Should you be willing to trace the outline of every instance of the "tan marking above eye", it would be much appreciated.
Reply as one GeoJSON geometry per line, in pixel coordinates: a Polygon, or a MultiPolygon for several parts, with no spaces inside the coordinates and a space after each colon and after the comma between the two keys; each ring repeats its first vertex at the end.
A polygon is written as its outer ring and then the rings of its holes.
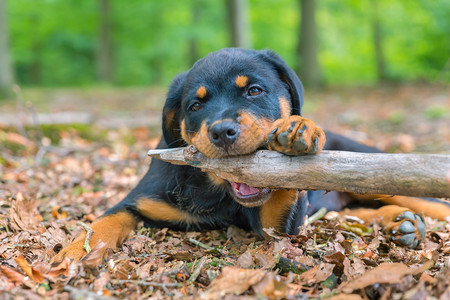
{"type": "Polygon", "coordinates": [[[235,80],[235,83],[238,87],[243,88],[246,86],[249,80],[250,79],[246,76],[240,75],[238,75],[235,80]]]}
{"type": "Polygon", "coordinates": [[[201,86],[197,89],[196,94],[196,96],[201,99],[205,97],[207,93],[206,87],[205,86],[201,86]]]}

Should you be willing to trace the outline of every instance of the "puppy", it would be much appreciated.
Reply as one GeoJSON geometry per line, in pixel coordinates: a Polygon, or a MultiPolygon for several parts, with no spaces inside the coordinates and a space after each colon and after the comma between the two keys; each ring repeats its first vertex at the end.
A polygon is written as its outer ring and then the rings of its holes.
{"type": "MultiPolygon", "coordinates": [[[[279,56],[272,52],[228,48],[212,53],[195,63],[191,69],[175,77],[169,89],[163,112],[163,137],[157,148],[168,148],[195,145],[206,157],[217,158],[248,154],[260,149],[271,149],[289,155],[315,155],[323,149],[376,153],[380,151],[331,132],[326,133],[312,121],[302,117],[303,87],[298,77],[279,56]]],[[[362,208],[344,213],[356,216],[368,222],[375,220],[381,224],[397,243],[414,249],[425,235],[425,228],[422,213],[441,220],[450,214],[450,205],[444,201],[406,197],[387,197],[379,195],[361,196],[335,192],[258,189],[243,183],[225,181],[211,173],[205,173],[196,168],[171,164],[160,160],[153,160],[147,173],[123,201],[112,208],[92,224],[91,248],[102,240],[103,249],[119,247],[139,221],[144,221],[146,226],[179,230],[210,230],[234,225],[263,234],[262,228],[272,227],[281,232],[296,234],[305,217],[321,207],[340,211],[353,199],[381,199],[389,205],[376,209],[362,208]]],[[[66,258],[79,260],[86,254],[83,245],[86,234],[82,234],[53,258],[55,264],[66,258]]]]}

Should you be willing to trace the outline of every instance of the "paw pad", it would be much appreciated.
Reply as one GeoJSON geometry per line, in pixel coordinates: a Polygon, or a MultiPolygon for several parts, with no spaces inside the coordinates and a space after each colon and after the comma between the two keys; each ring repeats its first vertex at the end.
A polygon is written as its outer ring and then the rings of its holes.
{"type": "Polygon", "coordinates": [[[321,151],[325,143],[325,133],[311,121],[300,116],[292,116],[287,119],[279,119],[274,124],[274,128],[269,134],[267,139],[270,149],[272,149],[288,155],[315,154],[321,151]]]}
{"type": "Polygon", "coordinates": [[[425,237],[426,227],[424,222],[422,218],[418,215],[410,211],[406,211],[396,218],[395,219],[395,223],[391,228],[391,233],[392,235],[391,240],[400,245],[414,249],[418,246],[421,240],[425,237]]]}

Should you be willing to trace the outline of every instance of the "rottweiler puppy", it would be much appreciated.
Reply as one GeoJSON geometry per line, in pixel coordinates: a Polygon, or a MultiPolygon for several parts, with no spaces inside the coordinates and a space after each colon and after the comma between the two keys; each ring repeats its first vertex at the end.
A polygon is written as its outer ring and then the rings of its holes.
{"type": "MultiPolygon", "coordinates": [[[[305,217],[321,207],[359,217],[367,222],[378,221],[397,243],[414,249],[425,235],[425,226],[422,218],[423,214],[439,219],[450,215],[450,204],[443,201],[408,197],[391,197],[379,195],[356,195],[334,192],[258,189],[243,183],[225,181],[211,173],[205,173],[195,167],[175,165],[159,160],[152,160],[149,170],[139,183],[122,202],[110,209],[90,226],[94,232],[91,241],[91,248],[101,240],[104,249],[119,247],[140,220],[147,226],[180,230],[207,230],[227,227],[232,224],[263,235],[263,228],[272,227],[281,232],[296,234],[305,217]],[[341,211],[354,199],[379,199],[390,205],[375,209],[364,208],[341,211]]],[[[212,53],[195,63],[191,69],[175,77],[170,86],[163,111],[163,137],[157,148],[168,148],[195,145],[206,157],[217,158],[247,154],[260,149],[271,149],[289,155],[314,155],[324,149],[375,153],[380,150],[360,144],[350,139],[331,132],[324,133],[313,121],[302,117],[303,89],[300,79],[275,52],[228,48],[212,53]]],[[[53,258],[55,264],[66,258],[80,260],[87,252],[82,248],[86,234],[82,234],[53,258]]]]}

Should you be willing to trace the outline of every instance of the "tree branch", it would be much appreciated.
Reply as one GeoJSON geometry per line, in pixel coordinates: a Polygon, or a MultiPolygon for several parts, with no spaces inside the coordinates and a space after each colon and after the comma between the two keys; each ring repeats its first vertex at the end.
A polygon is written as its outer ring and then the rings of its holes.
{"type": "Polygon", "coordinates": [[[193,145],[185,148],[164,149],[150,150],[147,155],[176,164],[187,165],[199,168],[206,172],[211,172],[229,181],[245,183],[253,187],[282,188],[304,190],[330,190],[342,192],[350,192],[362,194],[376,194],[450,198],[450,184],[445,177],[450,169],[450,155],[438,154],[405,154],[365,153],[334,151],[324,151],[316,155],[309,155],[293,157],[284,155],[274,151],[261,150],[253,154],[215,159],[204,157],[193,145]]]}

